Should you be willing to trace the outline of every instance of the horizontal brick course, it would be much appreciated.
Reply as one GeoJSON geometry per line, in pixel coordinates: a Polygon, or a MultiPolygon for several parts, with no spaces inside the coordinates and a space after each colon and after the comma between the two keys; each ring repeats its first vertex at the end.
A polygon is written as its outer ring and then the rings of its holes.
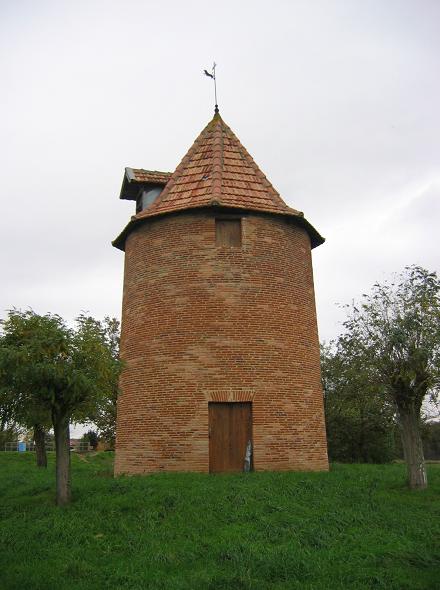
{"type": "Polygon", "coordinates": [[[242,248],[217,247],[215,236],[215,213],[212,209],[190,211],[149,219],[131,231],[126,240],[126,250],[121,345],[121,355],[126,363],[121,379],[121,394],[118,401],[117,435],[115,473],[144,473],[156,471],[209,471],[208,406],[209,401],[253,401],[254,469],[259,470],[322,470],[328,468],[319,361],[319,348],[315,310],[310,240],[306,230],[283,217],[256,213],[242,215],[242,248]]]}

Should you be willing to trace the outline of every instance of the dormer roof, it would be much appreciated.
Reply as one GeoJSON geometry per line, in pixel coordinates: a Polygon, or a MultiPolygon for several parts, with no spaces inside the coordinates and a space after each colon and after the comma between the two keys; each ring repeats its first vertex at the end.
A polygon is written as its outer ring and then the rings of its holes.
{"type": "Polygon", "coordinates": [[[136,200],[140,188],[146,185],[163,187],[166,185],[172,174],[171,172],[151,171],[142,169],[138,169],[126,167],[120,194],[120,199],[136,200]]]}
{"type": "MultiPolygon", "coordinates": [[[[156,216],[194,208],[217,207],[261,212],[288,216],[306,229],[311,239],[312,247],[319,245],[325,241],[304,217],[303,213],[288,206],[257,165],[236,136],[217,112],[213,118],[203,130],[176,169],[172,174],[134,169],[127,169],[123,184],[143,182],[149,183],[153,177],[166,182],[162,191],[153,203],[133,217],[121,234],[112,244],[124,250],[125,239],[132,228],[147,219],[156,216]],[[127,180],[127,170],[133,178],[127,180]]],[[[133,198],[124,196],[121,190],[121,198],[133,198]]]]}

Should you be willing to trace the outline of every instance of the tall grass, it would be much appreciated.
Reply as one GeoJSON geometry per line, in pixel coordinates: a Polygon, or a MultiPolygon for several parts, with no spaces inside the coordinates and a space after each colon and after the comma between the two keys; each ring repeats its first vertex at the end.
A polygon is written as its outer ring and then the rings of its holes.
{"type": "Polygon", "coordinates": [[[48,471],[36,469],[32,454],[0,453],[0,590],[135,589],[193,590],[200,589],[346,589],[377,588],[407,590],[440,589],[440,466],[434,465],[429,468],[429,489],[421,492],[411,492],[405,488],[405,466],[334,465],[330,473],[256,473],[237,475],[167,474],[113,479],[112,474],[112,456],[108,452],[83,457],[73,456],[73,505],[63,509],[54,506],[54,467],[51,455],[48,471]]]}

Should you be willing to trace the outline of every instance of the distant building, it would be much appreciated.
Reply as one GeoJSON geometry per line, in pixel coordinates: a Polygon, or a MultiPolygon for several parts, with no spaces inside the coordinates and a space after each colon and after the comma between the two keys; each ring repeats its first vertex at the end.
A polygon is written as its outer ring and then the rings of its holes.
{"type": "Polygon", "coordinates": [[[125,264],[121,344],[121,356],[126,364],[121,379],[121,394],[118,401],[115,474],[160,471],[242,471],[245,467],[257,470],[324,470],[328,467],[311,254],[311,250],[325,241],[300,212],[288,207],[217,112],[172,174],[126,168],[120,198],[136,201],[136,214],[113,243],[125,253],[125,264]]]}
{"type": "Polygon", "coordinates": [[[70,441],[70,448],[72,451],[83,452],[90,451],[91,447],[88,441],[86,441],[83,439],[79,439],[71,438],[70,441]]]}

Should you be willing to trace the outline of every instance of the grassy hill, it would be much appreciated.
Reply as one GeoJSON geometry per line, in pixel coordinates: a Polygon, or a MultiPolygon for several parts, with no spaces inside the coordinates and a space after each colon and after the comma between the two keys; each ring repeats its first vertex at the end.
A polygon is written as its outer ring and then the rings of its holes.
{"type": "Polygon", "coordinates": [[[146,477],[112,478],[112,454],[100,453],[90,456],[73,456],[73,504],[64,510],[54,506],[54,462],[51,456],[48,470],[37,470],[32,454],[0,453],[0,590],[160,589],[168,590],[273,589],[346,589],[375,588],[410,590],[440,588],[440,464],[429,467],[429,490],[411,493],[404,486],[405,470],[404,465],[334,465],[330,473],[255,473],[238,475],[160,474],[146,477]]]}

